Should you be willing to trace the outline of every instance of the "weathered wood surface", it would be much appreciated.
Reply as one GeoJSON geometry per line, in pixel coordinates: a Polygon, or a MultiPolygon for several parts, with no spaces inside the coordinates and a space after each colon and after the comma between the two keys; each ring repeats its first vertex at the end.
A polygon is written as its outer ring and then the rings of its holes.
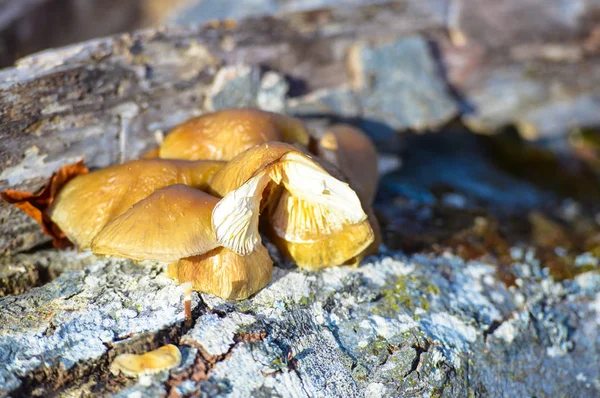
{"type": "MultiPolygon", "coordinates": [[[[125,390],[165,394],[170,386],[188,394],[199,389],[209,395],[256,396],[259,392],[295,396],[359,396],[366,393],[376,396],[439,394],[449,396],[476,394],[496,395],[508,391],[517,395],[556,394],[569,396],[574,380],[589,397],[598,393],[597,346],[592,335],[598,324],[598,280],[580,280],[566,286],[554,283],[536,267],[523,263],[516,270],[523,273],[521,289],[511,291],[494,282],[494,266],[478,263],[468,263],[451,256],[434,260],[423,257],[391,257],[374,258],[357,270],[341,268],[313,274],[278,269],[272,285],[252,299],[235,305],[206,296],[194,327],[179,340],[177,333],[166,334],[160,339],[186,346],[207,369],[199,370],[192,367],[174,372],[168,384],[166,373],[129,387],[125,390]],[[174,375],[187,372],[187,382],[180,385],[174,375]]],[[[118,351],[121,339],[133,351],[132,341],[144,340],[142,332],[153,332],[182,323],[181,290],[153,268],[132,265],[122,261],[100,261],[94,266],[69,274],[27,294],[2,300],[2,359],[0,378],[5,392],[46,395],[51,388],[68,386],[72,393],[104,391],[112,377],[106,374],[106,366],[118,351]],[[43,365],[47,370],[34,372],[43,365]]],[[[153,345],[146,341],[137,350],[153,345]]]]}
{"type": "Polygon", "coordinates": [[[575,388],[580,396],[597,396],[600,392],[600,372],[598,368],[600,311],[600,279],[597,273],[585,273],[569,283],[554,282],[539,266],[532,252],[515,252],[513,271],[518,276],[517,287],[507,289],[496,277],[495,263],[467,262],[450,254],[436,258],[389,253],[369,259],[358,269],[341,267],[313,274],[277,267],[271,285],[251,299],[232,304],[208,295],[194,296],[195,324],[188,332],[183,327],[182,290],[160,272],[161,267],[151,264],[135,265],[125,261],[96,259],[94,266],[66,273],[49,284],[24,294],[0,300],[0,396],[47,396],[57,391],[69,397],[121,391],[120,397],[138,391],[143,396],[177,396],[201,393],[211,396],[303,396],[309,397],[389,396],[572,396],[575,388]],[[172,372],[144,378],[137,383],[110,375],[107,369],[113,357],[120,352],[139,352],[168,342],[181,346],[185,364],[172,372]]]}
{"type": "MultiPolygon", "coordinates": [[[[232,304],[208,295],[193,295],[194,323],[190,329],[183,324],[182,289],[164,275],[164,265],[98,258],[90,254],[43,249],[4,256],[0,265],[0,287],[18,295],[0,298],[0,396],[100,395],[137,396],[485,396],[600,396],[600,282],[597,256],[581,248],[580,233],[599,234],[595,210],[512,176],[490,161],[478,138],[444,129],[436,136],[414,137],[402,145],[403,169],[384,180],[377,208],[388,248],[356,268],[341,267],[308,274],[277,258],[273,282],[253,298],[232,304]],[[181,368],[136,381],[109,375],[110,361],[121,352],[140,352],[167,343],[179,344],[184,357],[181,368]],[[526,213],[547,208],[569,231],[550,226],[550,243],[545,243],[526,213]],[[486,212],[501,209],[500,225],[486,212]],[[514,217],[526,224],[526,228],[510,229],[514,217]]],[[[391,130],[439,128],[458,115],[473,125],[499,126],[508,121],[537,126],[539,134],[565,136],[568,123],[597,124],[598,59],[593,44],[596,3],[583,0],[575,2],[507,1],[465,3],[449,18],[447,2],[411,1],[253,19],[230,24],[145,31],[84,43],[35,55],[0,73],[0,188],[37,189],[55,168],[84,157],[93,168],[137,157],[173,125],[205,111],[230,106],[252,105],[304,115],[307,119],[350,120],[369,130],[386,151],[399,150],[382,137],[391,130]],[[450,25],[468,39],[461,48],[451,44],[448,35],[450,25]],[[541,13],[535,24],[527,15],[541,13]]],[[[0,247],[12,252],[41,243],[37,228],[6,206],[0,208],[0,247]]]]}

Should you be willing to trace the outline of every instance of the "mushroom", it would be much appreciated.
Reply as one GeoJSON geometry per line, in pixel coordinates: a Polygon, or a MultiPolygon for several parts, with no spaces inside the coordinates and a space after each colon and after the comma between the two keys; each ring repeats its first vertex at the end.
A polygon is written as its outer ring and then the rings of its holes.
{"type": "Polygon", "coordinates": [[[325,160],[338,167],[348,178],[350,184],[360,197],[363,205],[370,206],[373,202],[377,189],[379,176],[376,149],[369,137],[362,131],[349,125],[335,125],[330,127],[327,131],[319,140],[314,151],[317,156],[325,160]]]}
{"type": "Polygon", "coordinates": [[[290,116],[249,108],[239,108],[237,109],[229,109],[203,115],[189,120],[176,127],[167,135],[158,151],[158,157],[163,158],[195,160],[201,159],[222,160],[228,161],[247,149],[259,144],[271,141],[282,141],[307,146],[309,141],[308,132],[301,121],[290,116]]]}
{"type": "Polygon", "coordinates": [[[92,242],[92,251],[97,254],[130,258],[137,260],[152,260],[166,262],[174,261],[186,257],[206,253],[220,246],[215,237],[211,223],[211,213],[219,199],[197,189],[180,184],[175,184],[157,190],[108,223],[95,237],[92,242]]]}
{"type": "Polygon", "coordinates": [[[266,286],[272,278],[273,262],[264,246],[259,245],[254,251],[245,256],[239,255],[223,246],[201,255],[184,258],[169,264],[168,275],[180,283],[190,282],[194,290],[212,294],[228,300],[239,300],[246,299],[266,286]]]}
{"type": "Polygon", "coordinates": [[[347,223],[332,211],[325,206],[311,203],[293,196],[288,192],[284,192],[275,206],[271,210],[268,215],[267,229],[272,240],[283,253],[294,260],[300,267],[311,270],[317,270],[324,267],[345,264],[357,264],[364,256],[363,252],[369,248],[374,240],[374,232],[368,220],[355,223],[347,223]]]}
{"type": "Polygon", "coordinates": [[[222,247],[216,238],[211,221],[211,214],[219,199],[201,191],[184,185],[177,184],[159,189],[108,224],[93,240],[92,250],[97,254],[125,257],[138,260],[154,260],[174,263],[169,265],[169,276],[176,279],[181,283],[191,282],[194,289],[230,300],[237,300],[247,298],[268,284],[271,279],[273,263],[263,245],[255,245],[252,251],[243,256],[222,247]]]}
{"type": "Polygon", "coordinates": [[[134,377],[153,374],[163,371],[169,370],[178,366],[181,364],[181,353],[177,346],[169,344],[156,349],[139,355],[133,354],[121,354],[116,357],[110,367],[111,373],[115,375],[122,373],[127,376],[134,377]]]}
{"type": "Polygon", "coordinates": [[[222,167],[222,162],[210,161],[181,161],[154,159],[133,161],[109,167],[73,178],[61,188],[50,207],[45,211],[48,216],[68,238],[81,249],[89,249],[92,240],[108,222],[122,214],[134,204],[147,197],[158,188],[178,183],[182,183],[198,188],[206,188],[209,181],[218,169],[222,167]]]}
{"type": "Polygon", "coordinates": [[[358,194],[369,218],[374,234],[374,240],[372,244],[363,254],[377,253],[382,240],[380,227],[372,208],[372,204],[376,194],[379,177],[376,149],[369,137],[362,131],[349,125],[338,124],[330,127],[324,135],[317,141],[317,145],[313,150],[316,155],[336,166],[346,175],[351,186],[358,194]]]}
{"type": "Polygon", "coordinates": [[[314,269],[343,264],[361,254],[373,241],[373,232],[358,197],[348,184],[334,177],[317,161],[293,146],[281,143],[267,143],[250,149],[239,155],[217,172],[210,184],[212,192],[223,197],[213,210],[213,224],[217,239],[221,245],[243,255],[253,251],[260,242],[258,228],[260,211],[265,214],[267,229],[270,236],[282,251],[290,256],[301,268],[314,269]]]}

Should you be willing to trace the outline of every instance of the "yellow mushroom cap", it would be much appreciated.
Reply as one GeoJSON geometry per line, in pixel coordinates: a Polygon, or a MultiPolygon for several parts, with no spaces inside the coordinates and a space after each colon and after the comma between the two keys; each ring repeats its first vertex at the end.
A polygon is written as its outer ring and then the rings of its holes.
{"type": "Polygon", "coordinates": [[[215,295],[228,300],[240,300],[249,297],[264,287],[270,282],[272,275],[273,263],[264,245],[259,245],[253,252],[245,256],[241,256],[230,250],[222,247],[213,250],[205,254],[181,259],[169,265],[169,276],[175,279],[180,283],[190,282],[195,290],[215,295]]]}
{"type": "Polygon", "coordinates": [[[299,267],[312,270],[344,264],[362,259],[361,255],[372,245],[375,236],[369,220],[365,220],[357,223],[348,223],[346,218],[322,205],[317,203],[311,203],[293,196],[288,192],[284,192],[276,205],[269,209],[266,225],[269,229],[269,235],[273,241],[286,255],[294,260],[299,267]]]}
{"type": "Polygon", "coordinates": [[[181,364],[181,354],[179,349],[174,345],[170,344],[140,355],[132,354],[121,354],[116,357],[110,367],[111,373],[116,375],[120,372],[128,376],[135,377],[145,375],[153,374],[174,368],[181,364]]]}
{"type": "Polygon", "coordinates": [[[350,184],[356,191],[365,206],[370,206],[374,199],[377,189],[379,176],[377,158],[377,153],[374,145],[368,136],[360,130],[348,125],[334,125],[324,134],[318,142],[316,150],[316,154],[339,168],[348,178],[350,184]]]}
{"type": "MultiPolygon", "coordinates": [[[[321,240],[324,235],[340,232],[348,226],[363,223],[367,217],[355,192],[345,183],[333,177],[317,162],[297,149],[281,144],[268,143],[251,149],[239,155],[215,175],[210,187],[219,194],[226,194],[213,211],[213,224],[217,238],[221,245],[243,255],[252,252],[260,242],[260,236],[258,232],[259,215],[262,201],[273,202],[269,206],[277,210],[269,213],[269,224],[276,225],[277,230],[285,233],[277,235],[284,240],[290,239],[304,242],[321,240]],[[280,196],[268,194],[275,191],[273,185],[280,185],[285,190],[280,196]]],[[[355,256],[364,249],[364,244],[358,245],[354,242],[349,247],[335,248],[344,252],[341,257],[350,258],[355,256]]],[[[373,236],[367,223],[360,241],[367,241],[367,246],[371,243],[373,236]]],[[[322,254],[321,257],[333,256],[328,265],[337,265],[341,264],[333,254],[322,254]]],[[[323,250],[330,251],[332,246],[322,246],[323,250]]]]}
{"type": "Polygon", "coordinates": [[[379,177],[376,148],[368,136],[360,130],[349,125],[334,125],[318,140],[315,152],[318,156],[336,166],[346,175],[349,182],[358,195],[368,216],[373,234],[373,242],[368,248],[352,260],[358,263],[364,256],[378,252],[382,239],[380,227],[371,207],[376,194],[379,177]]]}
{"type": "Polygon", "coordinates": [[[203,115],[192,119],[174,128],[164,140],[159,150],[159,158],[165,158],[194,160],[199,159],[230,160],[242,152],[258,144],[273,141],[281,141],[295,143],[304,146],[308,145],[309,137],[308,133],[302,122],[295,118],[288,116],[250,108],[240,108],[238,109],[229,109],[203,115]]]}
{"type": "Polygon", "coordinates": [[[229,193],[237,189],[254,176],[260,173],[273,164],[278,163],[285,154],[292,152],[298,152],[298,149],[292,145],[279,142],[270,142],[264,144],[255,146],[243,152],[230,161],[216,173],[210,183],[210,192],[218,196],[223,197],[229,193]]]}
{"type": "Polygon", "coordinates": [[[215,237],[211,222],[211,212],[219,200],[208,194],[185,185],[177,184],[156,190],[147,198],[137,203],[126,212],[109,223],[98,234],[92,242],[92,251],[97,254],[117,256],[141,260],[172,261],[186,257],[205,253],[220,246],[215,237]]]}
{"type": "Polygon", "coordinates": [[[74,243],[82,249],[89,248],[92,240],[106,224],[125,212],[134,204],[147,197],[157,189],[174,184],[184,184],[205,190],[208,183],[215,173],[223,166],[223,162],[211,161],[181,161],[154,159],[133,161],[109,167],[73,178],[60,190],[48,212],[49,217],[66,235],[74,243]]]}

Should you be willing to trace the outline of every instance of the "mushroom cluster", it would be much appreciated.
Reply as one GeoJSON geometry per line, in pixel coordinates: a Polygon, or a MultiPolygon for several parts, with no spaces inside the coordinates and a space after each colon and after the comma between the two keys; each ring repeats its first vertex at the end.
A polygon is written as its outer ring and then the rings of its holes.
{"type": "Polygon", "coordinates": [[[364,256],[377,251],[380,241],[379,227],[371,209],[377,186],[378,174],[375,147],[364,133],[350,126],[335,125],[319,137],[296,118],[255,109],[230,109],[203,115],[181,124],[168,135],[160,147],[140,159],[90,172],[80,163],[64,167],[52,176],[47,186],[37,194],[9,190],[1,193],[2,198],[23,210],[42,225],[44,232],[52,236],[56,247],[63,248],[72,243],[82,250],[91,249],[95,254],[168,262],[168,275],[182,283],[190,282],[194,289],[232,300],[247,298],[268,284],[271,279],[273,263],[261,239],[261,233],[268,237],[280,251],[304,269],[313,270],[345,264],[357,264],[364,256]]]}

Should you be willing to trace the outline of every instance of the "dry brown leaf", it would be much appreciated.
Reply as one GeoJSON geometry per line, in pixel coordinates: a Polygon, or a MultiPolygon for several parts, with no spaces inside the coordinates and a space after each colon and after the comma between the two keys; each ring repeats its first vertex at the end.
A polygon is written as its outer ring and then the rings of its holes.
{"type": "Polygon", "coordinates": [[[46,185],[36,194],[15,190],[7,190],[0,193],[3,200],[22,210],[40,224],[44,233],[52,237],[54,246],[60,249],[67,248],[73,246],[62,230],[51,220],[47,213],[47,211],[52,205],[57,194],[64,185],[77,176],[88,173],[88,168],[85,166],[83,160],[79,162],[61,167],[58,171],[53,174],[46,185]]]}

